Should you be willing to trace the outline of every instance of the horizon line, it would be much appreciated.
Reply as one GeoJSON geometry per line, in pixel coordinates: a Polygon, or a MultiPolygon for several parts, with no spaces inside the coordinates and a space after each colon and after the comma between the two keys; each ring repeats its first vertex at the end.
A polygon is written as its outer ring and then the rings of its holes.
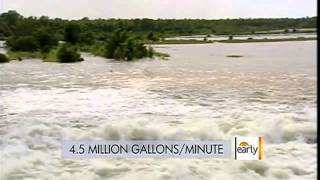
{"type": "Polygon", "coordinates": [[[27,16],[20,13],[16,10],[10,9],[12,10],[7,10],[3,12],[0,12],[0,15],[6,13],[7,13],[10,11],[14,11],[21,15],[24,18],[36,18],[47,17],[50,19],[55,20],[53,19],[72,20],[81,20],[86,18],[89,20],[135,20],[140,19],[140,20],[144,19],[155,20],[238,20],[242,19],[244,20],[263,19],[296,19],[313,18],[317,18],[317,15],[313,16],[292,17],[236,17],[215,18],[193,18],[189,17],[181,18],[160,18],[140,17],[125,18],[121,17],[100,17],[96,18],[83,16],[84,17],[78,18],[70,18],[56,17],[52,17],[45,15],[27,16]]]}

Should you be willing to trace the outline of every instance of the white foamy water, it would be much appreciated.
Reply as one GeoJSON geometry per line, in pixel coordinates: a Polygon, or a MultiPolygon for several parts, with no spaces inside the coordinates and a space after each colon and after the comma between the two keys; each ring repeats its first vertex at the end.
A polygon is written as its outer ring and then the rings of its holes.
{"type": "Polygon", "coordinates": [[[1,154],[0,165],[0,179],[95,179],[252,179],[316,179],[316,80],[316,41],[298,42],[228,44],[219,43],[198,45],[171,45],[155,46],[158,51],[170,53],[172,57],[168,61],[148,59],[134,62],[116,62],[84,54],[86,61],[73,64],[64,64],[46,63],[36,60],[15,61],[0,65],[0,150],[1,154]],[[232,140],[235,135],[250,136],[263,136],[265,140],[265,158],[261,161],[236,161],[232,159],[85,159],[78,160],[62,159],[60,147],[63,139],[86,139],[185,140],[232,140]],[[228,58],[227,55],[241,55],[243,58],[228,58]]]}

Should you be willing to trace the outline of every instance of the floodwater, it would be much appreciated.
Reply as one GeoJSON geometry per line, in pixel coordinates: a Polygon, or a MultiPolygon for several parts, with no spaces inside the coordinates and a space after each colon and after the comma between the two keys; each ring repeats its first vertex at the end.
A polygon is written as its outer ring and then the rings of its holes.
{"type": "Polygon", "coordinates": [[[4,48],[4,41],[0,41],[0,53],[5,53],[6,52],[4,48]]]}
{"type": "Polygon", "coordinates": [[[105,179],[266,179],[316,179],[316,108],[316,41],[228,44],[219,43],[191,45],[163,45],[155,46],[156,50],[171,54],[170,60],[148,59],[132,62],[117,62],[83,54],[85,61],[79,63],[69,64],[46,63],[39,60],[14,61],[0,65],[0,137],[1,165],[0,179],[84,179],[88,180],[105,179]],[[247,136],[261,136],[265,138],[264,161],[236,161],[231,159],[62,159],[60,147],[63,139],[129,139],[152,140],[232,140],[236,135],[247,136]],[[230,59],[227,55],[239,55],[244,57],[230,59]]]}
{"type": "MultiPolygon", "coordinates": [[[[287,34],[283,33],[279,33],[277,34],[262,34],[242,35],[233,35],[233,39],[243,40],[247,40],[248,38],[255,39],[286,39],[305,38],[317,38],[317,34],[315,33],[289,33],[287,34]]],[[[226,35],[212,35],[209,37],[208,37],[205,35],[195,35],[193,36],[184,36],[168,38],[166,39],[171,40],[202,40],[205,38],[208,40],[216,41],[221,40],[228,40],[230,36],[226,35]]]]}

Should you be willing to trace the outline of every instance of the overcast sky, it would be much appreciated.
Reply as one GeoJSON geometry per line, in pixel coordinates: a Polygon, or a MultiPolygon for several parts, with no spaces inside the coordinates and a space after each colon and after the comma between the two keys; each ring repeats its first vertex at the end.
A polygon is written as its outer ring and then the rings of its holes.
{"type": "Polygon", "coordinates": [[[183,18],[194,18],[217,19],[223,18],[274,17],[295,17],[316,16],[317,12],[317,0],[0,0],[0,9],[1,13],[8,10],[15,10],[25,16],[38,16],[45,15],[51,17],[55,17],[73,19],[79,19],[83,17],[96,18],[183,18]]]}

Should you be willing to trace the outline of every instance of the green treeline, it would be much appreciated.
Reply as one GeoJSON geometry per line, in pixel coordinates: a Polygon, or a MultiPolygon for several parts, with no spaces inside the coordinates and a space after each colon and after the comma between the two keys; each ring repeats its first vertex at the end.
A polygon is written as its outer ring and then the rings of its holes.
{"type": "MultiPolygon", "coordinates": [[[[138,59],[146,57],[152,57],[160,54],[155,53],[151,47],[146,47],[141,36],[125,29],[118,28],[112,32],[104,33],[108,36],[98,39],[94,32],[89,29],[85,29],[83,25],[77,21],[57,21],[46,18],[25,18],[14,11],[10,11],[0,15],[0,23],[3,27],[0,26],[0,35],[6,40],[6,44],[9,49],[8,54],[10,59],[35,58],[40,58],[47,61],[60,62],[76,62],[84,60],[80,57],[79,50],[91,52],[92,53],[103,57],[129,61],[134,59],[138,59]],[[53,28],[59,25],[60,29],[53,28]],[[50,22],[56,22],[53,24],[50,22]]],[[[151,34],[150,38],[156,39],[151,34]]]]}
{"type": "MultiPolygon", "coordinates": [[[[87,18],[83,18],[79,20],[65,20],[57,18],[51,19],[45,16],[39,17],[23,17],[15,11],[9,11],[0,15],[0,39],[6,40],[7,46],[14,52],[39,52],[45,57],[54,57],[59,61],[58,52],[61,51],[67,53],[75,53],[79,51],[88,51],[94,54],[110,58],[129,60],[147,57],[152,57],[155,53],[152,49],[145,46],[146,43],[151,44],[157,42],[161,43],[167,37],[183,35],[206,34],[226,34],[230,35],[237,34],[250,34],[262,31],[285,29],[284,30],[292,29],[297,33],[298,29],[307,28],[317,28],[317,17],[295,18],[259,19],[227,19],[215,20],[193,19],[181,19],[177,20],[171,19],[159,19],[155,20],[149,19],[99,19],[91,20],[87,18]],[[65,42],[62,47],[61,41],[65,42]],[[57,55],[52,55],[55,51],[57,55]]],[[[62,57],[74,57],[78,62],[78,55],[68,56],[61,56],[62,57]]]]}
{"type": "Polygon", "coordinates": [[[52,33],[56,35],[59,40],[62,40],[64,35],[64,28],[68,23],[73,22],[79,25],[82,31],[79,35],[82,42],[86,42],[90,36],[98,40],[103,40],[107,38],[110,32],[113,32],[118,29],[134,32],[147,37],[148,36],[153,39],[152,35],[147,34],[153,32],[157,37],[162,37],[181,35],[204,34],[231,34],[252,33],[258,31],[262,31],[282,29],[317,28],[317,17],[303,18],[288,18],[266,19],[228,19],[214,20],[192,19],[169,20],[165,19],[151,20],[153,19],[99,19],[91,20],[87,18],[84,18],[80,20],[75,20],[51,19],[45,16],[39,18],[33,17],[24,18],[15,11],[10,11],[0,15],[0,36],[5,37],[18,33],[19,29],[24,29],[25,34],[28,34],[36,29],[43,28],[48,28],[52,33]]]}

